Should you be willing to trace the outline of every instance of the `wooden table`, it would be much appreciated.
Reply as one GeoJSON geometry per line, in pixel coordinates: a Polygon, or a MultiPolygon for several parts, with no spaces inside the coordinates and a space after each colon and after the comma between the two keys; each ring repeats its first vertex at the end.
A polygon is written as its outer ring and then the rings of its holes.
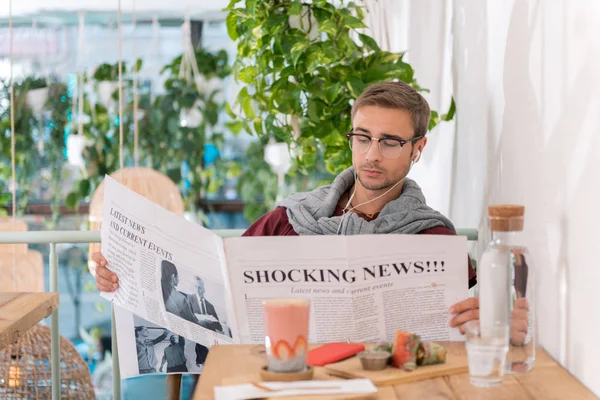
{"type": "Polygon", "coordinates": [[[20,335],[24,333],[40,321],[49,316],[58,307],[59,301],[59,294],[55,292],[21,293],[16,292],[0,293],[0,350],[17,341],[20,335]]]}
{"type": "MultiPolygon", "coordinates": [[[[441,377],[417,382],[396,384],[392,386],[379,387],[377,395],[343,397],[335,396],[336,399],[345,398],[355,398],[385,400],[434,400],[438,399],[459,400],[494,400],[498,399],[517,400],[531,400],[598,399],[593,394],[549,356],[542,348],[537,348],[534,370],[524,374],[506,375],[500,387],[488,389],[477,388],[470,384],[468,373],[441,377]]],[[[212,347],[210,351],[194,395],[193,400],[212,400],[215,386],[239,384],[260,381],[258,370],[267,363],[263,345],[218,345],[212,347]]],[[[339,379],[328,374],[324,368],[316,368],[314,379],[321,380],[339,379]]],[[[323,396],[301,397],[310,400],[324,399],[323,396]]],[[[285,397],[285,399],[301,399],[299,398],[285,397]]]]}

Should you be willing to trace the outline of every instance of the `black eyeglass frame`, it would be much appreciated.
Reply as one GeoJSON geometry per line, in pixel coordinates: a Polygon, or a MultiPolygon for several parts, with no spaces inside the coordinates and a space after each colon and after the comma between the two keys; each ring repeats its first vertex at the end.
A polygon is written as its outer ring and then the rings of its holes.
{"type": "MultiPolygon", "coordinates": [[[[355,133],[351,130],[346,134],[351,150],[353,151],[351,143],[353,137],[357,136],[362,137],[369,140],[369,147],[367,147],[366,151],[362,153],[357,154],[364,154],[369,151],[373,141],[377,141],[379,144],[381,140],[389,140],[398,142],[401,148],[406,144],[416,141],[424,137],[424,135],[419,135],[414,137],[410,139],[400,139],[387,137],[379,138],[372,137],[364,134],[359,133],[355,133]]],[[[379,149],[383,155],[389,158],[398,158],[401,154],[395,157],[389,157],[385,154],[384,150],[380,147],[379,149]]]]}

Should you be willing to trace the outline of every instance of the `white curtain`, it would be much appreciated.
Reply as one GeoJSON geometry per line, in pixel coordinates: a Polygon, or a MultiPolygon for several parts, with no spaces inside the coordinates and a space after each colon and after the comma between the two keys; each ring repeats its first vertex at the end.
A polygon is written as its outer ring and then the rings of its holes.
{"type": "MultiPolygon", "coordinates": [[[[452,97],[451,50],[451,15],[452,9],[450,1],[430,0],[370,0],[365,2],[368,10],[366,21],[371,30],[370,34],[375,38],[382,49],[397,52],[406,52],[404,59],[413,66],[416,78],[421,86],[429,89],[431,93],[422,93],[432,108],[442,114],[448,110],[452,97]]],[[[419,162],[413,168],[409,176],[418,182],[424,193],[430,206],[448,216],[450,209],[450,195],[452,175],[452,161],[454,141],[454,122],[446,122],[441,124],[428,134],[428,143],[419,162]]],[[[467,228],[461,224],[460,228],[467,228]]]]}
{"type": "MultiPolygon", "coordinates": [[[[600,394],[600,362],[597,349],[597,339],[600,333],[600,316],[598,312],[600,279],[596,246],[599,235],[593,231],[600,223],[600,75],[600,24],[600,1],[534,0],[455,0],[453,12],[453,57],[455,92],[458,109],[450,217],[459,226],[477,226],[482,233],[487,233],[486,206],[496,203],[520,203],[526,206],[525,236],[538,274],[537,291],[538,335],[540,343],[596,394],[600,394]]],[[[489,236],[484,234],[481,240],[480,251],[489,236]]]]}
{"type": "Polygon", "coordinates": [[[501,203],[520,203],[526,206],[525,244],[529,246],[537,274],[537,335],[541,344],[591,390],[600,396],[600,359],[596,348],[600,330],[599,304],[600,270],[596,248],[600,223],[600,82],[600,0],[450,0],[446,1],[400,0],[367,1],[374,14],[368,21],[379,44],[392,51],[405,51],[420,83],[432,91],[427,97],[434,109],[445,111],[452,93],[458,106],[455,124],[443,124],[430,134],[424,157],[411,173],[423,188],[431,206],[448,215],[458,227],[476,227],[480,233],[479,254],[488,241],[487,205],[501,203]]]}

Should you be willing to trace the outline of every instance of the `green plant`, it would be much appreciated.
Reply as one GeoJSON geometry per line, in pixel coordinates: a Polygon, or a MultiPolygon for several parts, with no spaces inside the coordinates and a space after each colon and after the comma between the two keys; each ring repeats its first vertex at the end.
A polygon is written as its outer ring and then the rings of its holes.
{"type": "MultiPolygon", "coordinates": [[[[344,135],[351,129],[350,113],[352,102],[368,85],[377,82],[397,79],[409,83],[418,90],[425,91],[416,81],[412,67],[404,61],[402,53],[393,53],[381,50],[374,39],[361,32],[365,28],[363,7],[354,2],[340,2],[336,5],[324,0],[315,0],[309,3],[295,0],[231,0],[227,8],[228,12],[226,22],[229,36],[237,42],[237,58],[233,68],[235,77],[246,85],[240,91],[233,106],[228,108],[230,116],[237,119],[240,128],[258,136],[288,143],[295,151],[294,165],[289,175],[308,174],[318,168],[320,160],[324,160],[326,171],[333,176],[351,165],[351,154],[344,135]]],[[[436,111],[432,111],[430,130],[441,120],[436,111]]],[[[454,102],[451,109],[442,119],[452,119],[454,111],[454,102]]]]}
{"type": "MultiPolygon", "coordinates": [[[[37,129],[37,123],[26,101],[27,91],[31,88],[28,81],[23,84],[18,82],[14,83],[14,91],[15,165],[17,196],[17,212],[19,213],[25,208],[33,191],[32,187],[35,182],[35,176],[39,170],[40,162],[35,139],[33,134],[37,129]]],[[[0,205],[3,210],[12,200],[9,184],[12,180],[11,153],[11,131],[10,114],[11,110],[10,97],[10,83],[3,79],[0,83],[0,182],[2,186],[2,192],[0,196],[0,205]]]]}
{"type": "MultiPolygon", "coordinates": [[[[67,196],[65,201],[67,208],[74,209],[86,198],[94,192],[106,174],[111,174],[119,168],[119,148],[118,115],[112,114],[103,104],[90,102],[87,94],[83,95],[83,113],[92,117],[90,123],[83,126],[83,133],[90,144],[83,149],[83,158],[85,162],[85,169],[81,177],[75,182],[72,190],[67,196]]],[[[125,100],[124,105],[123,135],[128,138],[130,130],[130,102],[125,100]]],[[[129,147],[125,145],[124,154],[125,158],[129,156],[129,147]]],[[[124,94],[128,94],[128,87],[124,86],[124,94]]],[[[98,77],[102,80],[108,76],[103,74],[98,77]]],[[[84,83],[88,80],[85,78],[84,83]]]]}
{"type": "Polygon", "coordinates": [[[52,189],[52,217],[50,221],[51,228],[54,228],[60,219],[60,205],[63,200],[62,195],[63,174],[66,161],[66,134],[67,128],[70,123],[71,111],[71,100],[67,85],[59,82],[52,82],[48,87],[49,92],[46,104],[46,108],[49,112],[47,126],[47,136],[44,141],[44,151],[42,154],[42,162],[50,171],[50,182],[52,189]]]}
{"type": "Polygon", "coordinates": [[[29,76],[25,78],[19,83],[19,86],[25,90],[32,90],[37,89],[49,87],[48,86],[46,79],[41,77],[33,76],[29,76]]]}
{"type": "MultiPolygon", "coordinates": [[[[53,217],[50,221],[51,225],[57,224],[59,218],[58,207],[61,200],[61,187],[63,166],[65,162],[65,130],[68,124],[71,102],[66,85],[54,79],[48,80],[31,76],[14,83],[15,107],[15,144],[18,210],[24,209],[34,192],[39,192],[48,182],[51,186],[50,191],[53,213],[53,217]],[[37,119],[27,104],[27,94],[31,89],[48,88],[48,95],[44,108],[47,112],[37,119]],[[49,178],[45,180],[41,171],[46,171],[49,178]],[[38,145],[43,142],[43,149],[38,145]]],[[[7,183],[12,179],[10,146],[10,87],[8,82],[2,82],[0,90],[0,178],[3,188],[0,198],[0,206],[3,210],[12,200],[7,183]]]]}
{"type": "Polygon", "coordinates": [[[249,221],[253,221],[273,208],[278,191],[278,184],[277,177],[269,165],[264,158],[264,149],[268,138],[263,137],[249,145],[245,153],[243,162],[235,163],[231,166],[230,173],[232,177],[238,177],[237,187],[239,195],[245,201],[244,210],[244,216],[249,221]]]}
{"type": "Polygon", "coordinates": [[[218,128],[225,103],[219,99],[221,88],[211,88],[210,81],[214,79],[221,80],[230,75],[227,52],[223,51],[213,53],[200,48],[194,53],[202,82],[197,86],[195,81],[180,77],[182,55],[176,58],[163,68],[162,72],[165,76],[164,93],[156,97],[151,108],[148,112],[148,134],[144,134],[140,143],[148,163],[154,168],[164,171],[180,187],[186,203],[186,208],[194,211],[197,201],[207,194],[216,192],[223,184],[227,168],[225,159],[218,159],[211,165],[205,164],[205,146],[211,144],[222,150],[224,143],[224,133],[218,128]],[[186,119],[186,112],[199,113],[199,123],[191,124],[186,119]]]}
{"type": "MultiPolygon", "coordinates": [[[[117,81],[119,74],[118,68],[118,64],[102,63],[104,64],[99,65],[94,72],[93,77],[94,81],[98,82],[105,81],[117,81]]],[[[125,75],[127,72],[127,68],[125,62],[122,65],[122,73],[125,75]]]]}
{"type": "MultiPolygon", "coordinates": [[[[224,105],[219,99],[220,89],[205,89],[209,86],[201,83],[199,91],[195,82],[179,77],[182,57],[178,56],[160,71],[166,78],[163,90],[152,100],[149,92],[141,87],[139,98],[139,109],[142,117],[139,121],[139,165],[153,168],[169,176],[179,187],[186,204],[186,209],[194,211],[197,201],[206,194],[217,191],[222,185],[227,171],[226,162],[220,159],[210,166],[204,165],[205,145],[210,143],[222,149],[225,135],[218,129],[224,105]],[[200,115],[200,124],[192,126],[185,123],[182,114],[189,110],[196,110],[200,115]]],[[[86,98],[84,105],[85,113],[93,116],[91,124],[83,130],[92,143],[83,151],[87,170],[67,198],[67,205],[72,208],[92,193],[105,175],[112,173],[119,168],[118,139],[118,117],[99,104],[92,105],[86,98]]],[[[226,51],[212,53],[200,48],[195,54],[201,79],[205,81],[226,78],[230,73],[226,51]]],[[[131,94],[131,75],[125,78],[123,129],[126,140],[124,147],[124,166],[134,166],[132,137],[133,125],[133,98],[131,94]]],[[[93,79],[103,79],[113,77],[114,67],[105,64],[97,69],[93,79]]],[[[139,60],[133,68],[139,71],[143,64],[139,60]]]]}

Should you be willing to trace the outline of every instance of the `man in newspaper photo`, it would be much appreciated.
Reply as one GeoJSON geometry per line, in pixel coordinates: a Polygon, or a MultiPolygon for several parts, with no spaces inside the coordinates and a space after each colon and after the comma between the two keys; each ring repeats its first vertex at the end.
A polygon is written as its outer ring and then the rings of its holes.
{"type": "Polygon", "coordinates": [[[197,368],[202,368],[204,364],[209,351],[207,347],[202,345],[196,342],[195,346],[196,362],[195,360],[197,368]]]}
{"type": "Polygon", "coordinates": [[[163,330],[162,334],[152,339],[149,337],[150,333],[147,327],[143,326],[136,326],[135,329],[136,345],[139,373],[142,374],[156,373],[156,369],[158,362],[155,353],[154,346],[166,338],[168,334],[168,330],[163,330]]]}
{"type": "MultiPolygon", "coordinates": [[[[427,143],[427,135],[431,111],[427,102],[412,86],[402,82],[384,82],[371,85],[353,102],[351,114],[353,128],[346,136],[352,152],[352,166],[340,173],[331,184],[320,187],[310,192],[292,194],[279,203],[277,207],[254,222],[243,236],[350,235],[379,234],[457,235],[451,220],[427,205],[423,194],[418,184],[407,176],[411,169],[421,158],[427,143]]],[[[477,298],[469,298],[452,305],[448,310],[450,327],[458,327],[464,335],[465,322],[479,319],[479,302],[477,298]]],[[[118,288],[118,277],[106,267],[107,260],[99,253],[94,253],[93,260],[96,264],[96,283],[99,290],[111,292],[118,288]]],[[[477,282],[475,272],[467,255],[465,255],[468,271],[464,278],[472,288],[477,282]]]]}
{"type": "Polygon", "coordinates": [[[202,320],[203,326],[214,331],[221,332],[223,329],[216,312],[215,308],[205,297],[205,285],[203,279],[199,277],[195,277],[196,291],[195,295],[188,296],[194,313],[196,313],[197,319],[202,320]]]}
{"type": "Polygon", "coordinates": [[[188,372],[186,365],[187,361],[185,355],[185,340],[182,336],[170,335],[170,345],[165,348],[160,367],[160,372],[164,372],[164,365],[167,364],[167,373],[188,372]]]}

